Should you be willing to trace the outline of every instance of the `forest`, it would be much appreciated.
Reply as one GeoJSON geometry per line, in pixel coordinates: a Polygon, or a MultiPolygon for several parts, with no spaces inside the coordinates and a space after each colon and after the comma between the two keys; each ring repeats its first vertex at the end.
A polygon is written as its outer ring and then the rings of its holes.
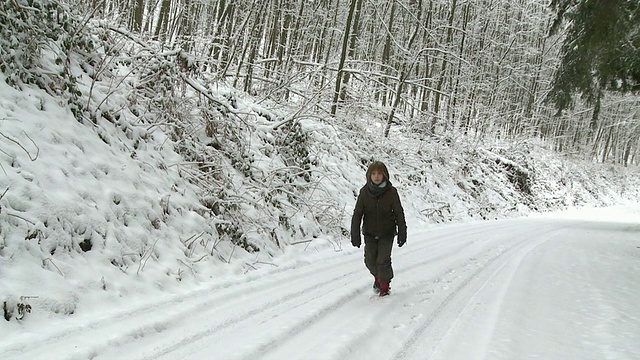
{"type": "Polygon", "coordinates": [[[627,164],[638,164],[640,132],[636,83],[623,89],[585,83],[638,79],[639,35],[639,5],[632,1],[567,1],[491,0],[471,1],[449,0],[321,0],[241,0],[237,1],[165,0],[107,0],[87,2],[71,2],[71,7],[88,18],[102,19],[112,31],[123,32],[143,43],[156,44],[160,49],[185,51],[189,55],[191,72],[212,72],[220,80],[248,93],[297,107],[297,118],[325,112],[335,116],[337,112],[364,111],[386,123],[385,137],[394,124],[401,123],[416,133],[438,138],[453,133],[463,133],[474,143],[503,139],[522,141],[536,137],[551,142],[558,152],[578,155],[594,161],[627,164]],[[622,70],[629,72],[618,77],[597,76],[595,72],[605,73],[597,61],[609,51],[611,59],[622,58],[622,70]],[[586,32],[606,33],[609,27],[622,34],[603,39],[609,48],[590,50],[593,38],[570,38],[586,32]],[[568,58],[572,46],[589,52],[594,64],[583,64],[580,59],[568,58]],[[567,94],[567,88],[580,90],[582,96],[567,94]],[[558,22],[561,15],[570,21],[558,22]]]}
{"type": "MultiPolygon", "coordinates": [[[[69,229],[63,218],[50,219],[47,212],[30,219],[16,213],[29,211],[18,190],[22,185],[40,192],[52,183],[28,183],[19,172],[30,169],[50,178],[50,166],[56,166],[73,183],[87,174],[78,163],[99,173],[86,181],[102,186],[115,174],[84,154],[89,146],[104,154],[115,151],[133,161],[137,180],[150,170],[177,177],[175,183],[158,185],[158,193],[122,212],[121,226],[127,226],[127,213],[159,213],[143,227],[157,230],[172,211],[182,211],[171,195],[184,197],[176,181],[189,181],[197,198],[189,206],[204,223],[185,243],[199,243],[212,256],[219,242],[225,239],[251,253],[273,243],[307,241],[310,233],[331,233],[338,238],[345,235],[352,190],[361,179],[343,167],[362,168],[374,158],[390,159],[401,181],[425,198],[417,218],[436,223],[474,218],[491,219],[534,211],[554,210],[587,203],[608,203],[595,194],[603,190],[621,194],[635,187],[628,184],[640,160],[639,84],[640,75],[640,3],[632,1],[574,0],[532,1],[489,0],[325,1],[264,0],[254,1],[137,0],[99,1],[12,0],[0,3],[0,70],[6,84],[32,99],[28,89],[38,89],[36,111],[48,112],[54,101],[93,134],[83,137],[42,132],[41,116],[17,113],[21,108],[6,94],[1,135],[5,178],[0,199],[16,212],[7,214],[18,238],[49,238],[57,245],[85,252],[109,236],[104,230],[88,234],[82,221],[69,214],[77,225],[69,229]],[[58,145],[63,139],[83,152],[72,157],[67,149],[49,161],[38,161],[41,147],[58,145]],[[591,165],[608,164],[593,171],[568,165],[574,159],[591,165]],[[181,158],[180,162],[161,152],[169,148],[181,158]],[[553,161],[533,149],[554,153],[553,161]]],[[[119,207],[126,193],[139,197],[140,182],[135,180],[131,189],[96,195],[96,204],[106,200],[119,207]]],[[[91,205],[72,185],[67,191],[80,198],[77,206],[91,205]]],[[[108,223],[97,207],[95,222],[108,223]]],[[[33,203],[36,211],[47,198],[33,203]]]]}

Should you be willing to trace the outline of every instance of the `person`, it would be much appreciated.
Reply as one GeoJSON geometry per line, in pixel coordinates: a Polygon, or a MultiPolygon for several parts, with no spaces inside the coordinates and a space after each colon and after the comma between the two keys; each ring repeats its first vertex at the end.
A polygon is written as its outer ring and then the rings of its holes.
{"type": "Polygon", "coordinates": [[[365,242],[364,253],[364,262],[368,270],[374,277],[373,290],[381,296],[389,295],[390,282],[394,275],[391,262],[391,253],[395,236],[397,235],[397,243],[400,248],[406,243],[407,235],[407,229],[404,212],[397,190],[391,183],[389,173],[385,164],[379,161],[374,161],[368,167],[366,174],[367,183],[360,189],[355,206],[351,223],[351,242],[354,247],[361,247],[361,238],[360,227],[361,223],[365,242]]]}

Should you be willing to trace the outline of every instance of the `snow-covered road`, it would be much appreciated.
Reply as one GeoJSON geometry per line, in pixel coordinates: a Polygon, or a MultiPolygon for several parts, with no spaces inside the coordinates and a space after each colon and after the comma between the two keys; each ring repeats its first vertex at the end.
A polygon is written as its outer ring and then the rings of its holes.
{"type": "Polygon", "coordinates": [[[410,235],[407,246],[394,249],[393,262],[395,273],[391,296],[380,298],[372,294],[371,279],[362,262],[362,249],[353,249],[310,256],[308,261],[291,262],[260,277],[242,282],[224,282],[184,295],[176,295],[87,319],[71,319],[36,333],[6,338],[0,344],[0,354],[6,359],[314,359],[640,359],[640,210],[626,207],[625,218],[618,215],[603,219],[600,215],[587,217],[545,217],[442,226],[410,235]]]}

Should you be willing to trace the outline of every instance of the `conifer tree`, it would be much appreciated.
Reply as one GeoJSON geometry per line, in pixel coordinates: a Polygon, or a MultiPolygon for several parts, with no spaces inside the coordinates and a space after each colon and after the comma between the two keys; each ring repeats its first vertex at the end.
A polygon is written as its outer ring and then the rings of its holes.
{"type": "Polygon", "coordinates": [[[552,0],[551,6],[556,13],[556,18],[550,29],[552,35],[559,32],[563,23],[566,24],[566,36],[563,43],[561,63],[554,76],[552,88],[546,99],[554,104],[559,113],[572,106],[574,94],[579,93],[588,104],[594,106],[592,117],[592,128],[596,127],[600,108],[600,102],[605,91],[636,92],[640,90],[640,2],[627,0],[552,0]]]}

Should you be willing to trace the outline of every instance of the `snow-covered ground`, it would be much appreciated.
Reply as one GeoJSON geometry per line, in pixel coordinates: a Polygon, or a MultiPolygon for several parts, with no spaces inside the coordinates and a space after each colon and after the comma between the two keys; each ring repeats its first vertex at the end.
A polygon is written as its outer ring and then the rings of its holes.
{"type": "Polygon", "coordinates": [[[428,227],[411,230],[407,246],[394,249],[393,260],[396,276],[392,283],[392,296],[380,298],[372,294],[370,277],[362,263],[362,250],[353,248],[337,251],[325,250],[290,259],[282,258],[269,270],[260,270],[247,277],[228,278],[201,285],[183,293],[150,297],[136,302],[114,306],[107,302],[95,302],[91,309],[72,317],[25,323],[3,332],[0,338],[0,359],[405,359],[638,359],[640,355],[640,225],[640,205],[600,209],[587,209],[525,218],[428,227]]]}

